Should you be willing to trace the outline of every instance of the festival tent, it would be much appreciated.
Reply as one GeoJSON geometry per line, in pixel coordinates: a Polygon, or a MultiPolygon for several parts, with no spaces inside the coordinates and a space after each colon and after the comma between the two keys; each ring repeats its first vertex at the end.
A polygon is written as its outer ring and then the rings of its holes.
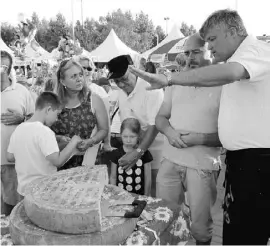
{"type": "Polygon", "coordinates": [[[31,42],[26,45],[25,49],[25,53],[26,57],[31,59],[34,60],[38,61],[48,59],[50,59],[50,53],[48,52],[40,46],[38,42],[34,39],[31,42]]]}
{"type": "Polygon", "coordinates": [[[140,54],[130,48],[120,40],[113,29],[112,29],[107,37],[102,44],[93,51],[91,52],[91,56],[92,56],[95,62],[103,62],[105,63],[109,61],[113,58],[122,55],[127,55],[129,54],[133,60],[135,56],[140,54]]]}
{"type": "Polygon", "coordinates": [[[186,37],[181,39],[167,52],[168,56],[168,60],[170,61],[174,61],[177,55],[183,51],[183,48],[184,44],[188,37],[186,37]]]}
{"type": "Polygon", "coordinates": [[[6,51],[12,55],[13,55],[13,52],[6,44],[2,39],[1,37],[0,39],[0,50],[5,51],[6,51]]]}
{"type": "Polygon", "coordinates": [[[180,29],[180,27],[176,24],[175,23],[167,37],[156,46],[151,49],[147,51],[142,54],[143,57],[147,58],[155,51],[166,44],[172,42],[170,41],[179,40],[185,37],[184,36],[181,32],[180,29]]]}

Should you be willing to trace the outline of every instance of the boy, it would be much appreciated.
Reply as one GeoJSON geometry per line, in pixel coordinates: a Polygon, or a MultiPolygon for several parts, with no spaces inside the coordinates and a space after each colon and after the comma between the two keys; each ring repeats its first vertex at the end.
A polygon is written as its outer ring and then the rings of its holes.
{"type": "Polygon", "coordinates": [[[15,167],[18,179],[18,193],[24,197],[24,190],[27,184],[36,179],[45,175],[49,175],[57,172],[57,168],[63,166],[71,156],[79,152],[76,147],[82,141],[80,137],[74,136],[66,147],[60,152],[55,135],[49,127],[57,120],[57,116],[61,111],[61,103],[57,95],[51,92],[44,92],[36,99],[35,111],[34,115],[26,122],[18,126],[11,137],[8,149],[7,157],[8,161],[15,161],[15,167]]]}

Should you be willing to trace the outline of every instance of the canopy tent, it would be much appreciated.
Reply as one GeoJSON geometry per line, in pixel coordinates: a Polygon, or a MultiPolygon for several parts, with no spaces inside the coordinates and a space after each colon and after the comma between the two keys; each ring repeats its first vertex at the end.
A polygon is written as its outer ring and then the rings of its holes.
{"type": "Polygon", "coordinates": [[[178,41],[182,38],[184,38],[184,35],[181,33],[180,28],[176,23],[172,28],[170,32],[167,37],[156,46],[149,50],[143,53],[142,56],[146,58],[153,53],[158,49],[168,43],[169,43],[174,40],[178,40],[178,41]]]}
{"type": "Polygon", "coordinates": [[[2,39],[1,37],[0,39],[0,50],[5,51],[6,51],[12,55],[13,55],[13,52],[6,44],[2,39]]]}
{"type": "Polygon", "coordinates": [[[178,54],[182,52],[183,50],[183,48],[184,44],[188,37],[186,37],[181,39],[167,52],[168,54],[168,60],[173,61],[174,61],[177,55],[178,54]]]}
{"type": "Polygon", "coordinates": [[[113,29],[112,29],[107,37],[102,44],[89,54],[93,57],[95,62],[107,62],[111,60],[113,58],[122,55],[127,55],[129,54],[134,60],[134,56],[139,55],[138,53],[130,48],[120,40],[113,29]]]}
{"type": "Polygon", "coordinates": [[[40,59],[44,60],[45,59],[50,59],[50,53],[48,52],[40,46],[38,42],[34,39],[31,42],[26,45],[25,49],[25,53],[26,57],[35,60],[40,59]]]}

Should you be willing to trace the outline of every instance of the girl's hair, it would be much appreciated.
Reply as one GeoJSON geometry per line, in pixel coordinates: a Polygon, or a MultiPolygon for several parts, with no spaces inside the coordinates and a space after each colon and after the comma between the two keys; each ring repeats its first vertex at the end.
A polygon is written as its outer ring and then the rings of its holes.
{"type": "MultiPolygon", "coordinates": [[[[80,68],[84,75],[84,72],[82,66],[71,58],[70,59],[66,59],[61,62],[57,71],[57,82],[55,90],[56,94],[59,96],[60,100],[63,104],[66,104],[67,102],[67,94],[66,90],[64,86],[61,82],[65,77],[65,72],[73,66],[76,66],[80,68]]],[[[87,96],[89,91],[86,84],[86,83],[84,78],[84,84],[82,89],[79,94],[79,98],[80,100],[84,100],[87,96]]]]}
{"type": "Polygon", "coordinates": [[[140,123],[137,119],[133,118],[128,118],[124,120],[121,125],[120,131],[121,135],[122,133],[125,129],[129,129],[131,132],[136,134],[140,136],[141,131],[141,127],[140,123]]]}

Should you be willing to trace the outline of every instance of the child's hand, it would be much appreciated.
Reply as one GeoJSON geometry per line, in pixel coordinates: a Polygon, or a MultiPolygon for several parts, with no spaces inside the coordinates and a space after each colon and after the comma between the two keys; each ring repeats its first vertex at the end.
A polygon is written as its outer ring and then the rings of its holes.
{"type": "Polygon", "coordinates": [[[79,136],[75,135],[74,135],[70,141],[70,145],[71,143],[73,147],[76,148],[78,144],[79,144],[83,141],[79,136]]]}

